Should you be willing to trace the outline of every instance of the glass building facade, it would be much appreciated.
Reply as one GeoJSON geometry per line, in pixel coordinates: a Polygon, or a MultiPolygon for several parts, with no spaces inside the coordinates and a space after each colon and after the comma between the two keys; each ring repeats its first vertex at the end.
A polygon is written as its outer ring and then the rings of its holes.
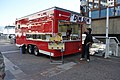
{"type": "Polygon", "coordinates": [[[117,0],[117,3],[120,4],[120,0],[117,0]]]}
{"type": "MultiPolygon", "coordinates": [[[[91,13],[92,19],[106,18],[104,17],[106,17],[107,9],[106,4],[103,3],[107,3],[107,0],[95,0],[88,0],[89,6],[91,9],[92,15],[91,13]]],[[[110,3],[109,12],[109,17],[113,17],[120,16],[120,0],[108,0],[109,1],[113,2],[112,3],[111,5],[110,3]]]]}
{"type": "Polygon", "coordinates": [[[93,19],[94,18],[99,18],[99,11],[97,10],[95,11],[93,11],[91,15],[93,19]]]}

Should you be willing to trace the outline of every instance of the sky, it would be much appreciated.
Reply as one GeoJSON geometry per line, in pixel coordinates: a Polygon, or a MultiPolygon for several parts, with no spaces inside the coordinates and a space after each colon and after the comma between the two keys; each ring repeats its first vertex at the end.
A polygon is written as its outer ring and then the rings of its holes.
{"type": "Polygon", "coordinates": [[[79,7],[80,3],[79,1],[81,0],[0,0],[0,26],[14,25],[16,17],[17,18],[19,18],[33,13],[46,9],[56,6],[62,8],[77,12],[79,12],[79,7]]]}

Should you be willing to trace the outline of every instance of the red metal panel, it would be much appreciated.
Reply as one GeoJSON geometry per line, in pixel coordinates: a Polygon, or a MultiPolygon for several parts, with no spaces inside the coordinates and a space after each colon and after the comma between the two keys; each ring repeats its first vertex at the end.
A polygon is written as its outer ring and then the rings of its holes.
{"type": "MultiPolygon", "coordinates": [[[[75,41],[77,42],[66,42],[65,45],[65,51],[62,53],[65,55],[74,54],[78,52],[81,52],[81,50],[79,50],[82,46],[80,41],[75,41]]],[[[54,50],[54,57],[62,56],[61,55],[61,54],[60,50],[54,50]]]]}
{"type": "Polygon", "coordinates": [[[52,21],[48,21],[50,22],[46,22],[44,25],[44,32],[47,33],[45,32],[49,33],[52,32],[52,21]]]}
{"type": "Polygon", "coordinates": [[[70,19],[71,13],[66,11],[59,10],[55,10],[56,16],[55,15],[56,19],[60,20],[64,20],[69,21],[70,19]]]}

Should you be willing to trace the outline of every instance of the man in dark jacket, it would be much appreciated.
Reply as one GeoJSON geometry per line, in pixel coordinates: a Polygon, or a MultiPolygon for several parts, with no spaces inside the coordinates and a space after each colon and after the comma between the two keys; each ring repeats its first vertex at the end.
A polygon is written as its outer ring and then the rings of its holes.
{"type": "Polygon", "coordinates": [[[2,53],[0,51],[0,80],[3,80],[5,76],[5,68],[4,59],[2,53]]]}
{"type": "Polygon", "coordinates": [[[91,33],[92,29],[90,28],[88,28],[86,32],[85,31],[86,36],[83,47],[83,52],[80,60],[84,60],[82,59],[85,58],[85,54],[87,58],[87,61],[90,61],[90,58],[89,49],[93,42],[93,39],[91,33]]]}

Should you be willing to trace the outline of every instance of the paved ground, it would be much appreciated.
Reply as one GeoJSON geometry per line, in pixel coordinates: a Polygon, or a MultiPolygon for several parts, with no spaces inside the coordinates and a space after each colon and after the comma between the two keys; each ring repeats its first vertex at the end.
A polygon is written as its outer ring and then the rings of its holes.
{"type": "Polygon", "coordinates": [[[19,53],[19,49],[13,44],[9,44],[3,43],[1,44],[0,45],[0,50],[3,54],[4,56],[6,67],[6,75],[5,80],[120,80],[120,75],[119,77],[120,71],[120,58],[118,57],[112,57],[109,59],[105,59],[101,57],[93,56],[91,56],[91,61],[89,62],[83,61],[79,61],[80,55],[79,53],[72,55],[63,57],[65,62],[64,64],[50,64],[50,60],[48,56],[43,55],[39,56],[38,57],[30,54],[21,54],[19,53]]]}

